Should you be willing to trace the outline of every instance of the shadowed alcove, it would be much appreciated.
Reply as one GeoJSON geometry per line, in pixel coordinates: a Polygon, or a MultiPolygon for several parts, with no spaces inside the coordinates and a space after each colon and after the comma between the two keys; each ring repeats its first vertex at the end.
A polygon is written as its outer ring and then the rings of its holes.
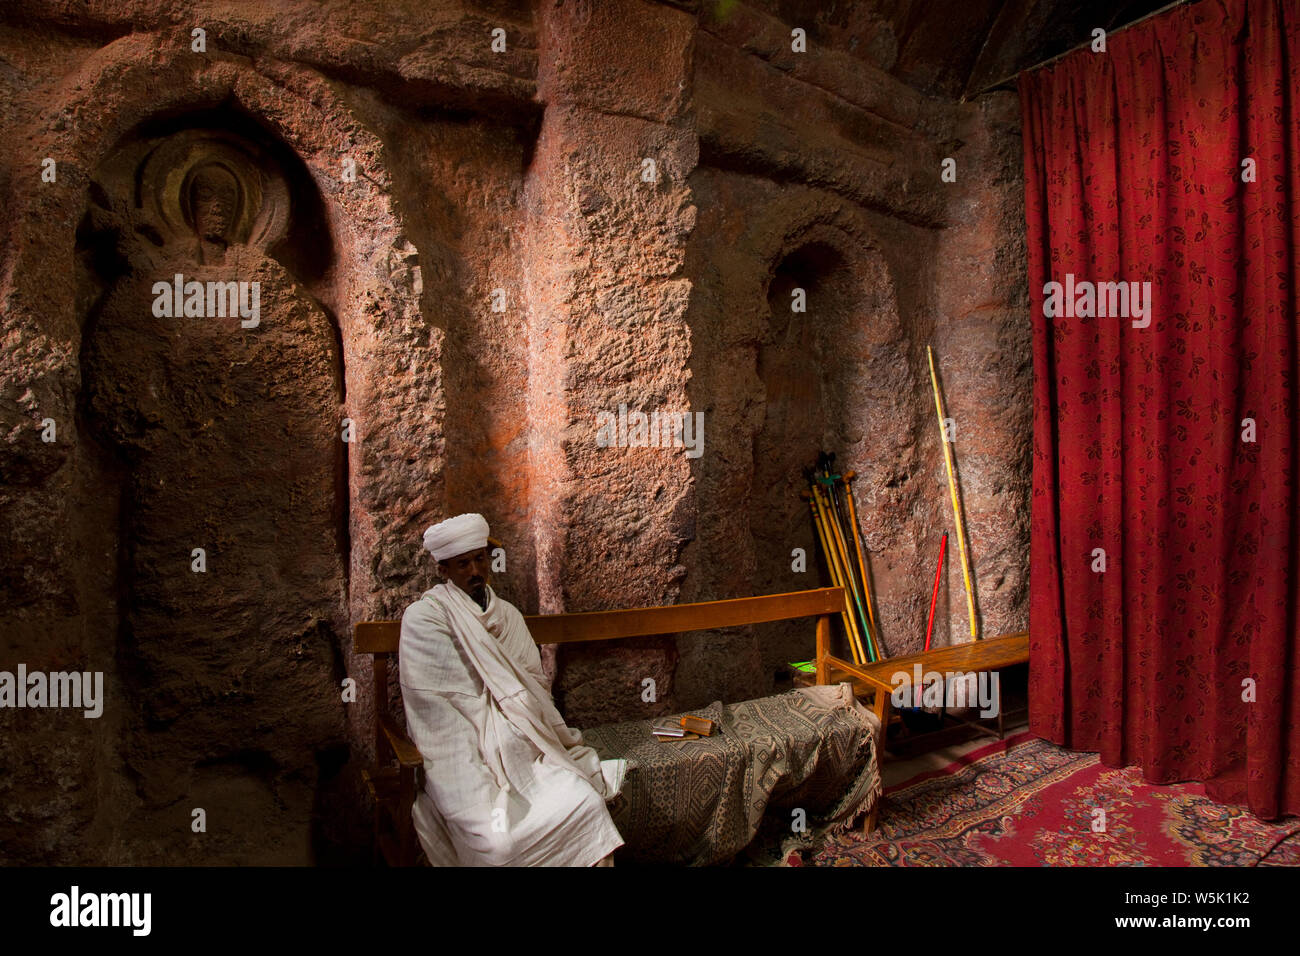
{"type": "MultiPolygon", "coordinates": [[[[287,147],[242,112],[228,109],[151,120],[117,145],[94,172],[78,238],[79,300],[85,307],[80,415],[94,446],[92,487],[108,490],[99,520],[116,523],[120,544],[115,586],[119,660],[131,714],[123,727],[122,748],[140,802],[122,830],[168,860],[198,836],[186,823],[198,809],[215,822],[249,815],[277,822],[255,858],[264,862],[310,861],[318,834],[307,829],[319,791],[346,758],[343,712],[336,688],[343,674],[347,546],[346,444],[338,439],[343,375],[338,325],[316,294],[334,259],[328,224],[306,169],[287,147]]],[[[247,861],[246,847],[230,844],[231,861],[247,861]]]]}
{"type": "MultiPolygon", "coordinates": [[[[807,487],[801,473],[814,463],[820,450],[838,448],[844,427],[835,397],[838,386],[849,376],[843,368],[845,337],[855,335],[852,278],[840,253],[825,242],[812,242],[794,249],[779,260],[766,292],[768,322],[758,348],[758,374],[765,390],[765,416],[754,441],[754,488],[751,500],[751,529],[756,560],[755,593],[774,593],[788,589],[796,549],[800,549],[813,573],[819,554],[806,508],[799,495],[807,487]]],[[[784,662],[809,659],[813,649],[809,629],[800,622],[782,622],[756,627],[765,670],[775,674],[784,662]]]]}
{"type": "MultiPolygon", "coordinates": [[[[880,450],[903,447],[910,422],[896,414],[899,403],[912,387],[908,367],[909,338],[898,317],[888,268],[870,246],[829,230],[823,237],[805,240],[779,258],[766,291],[767,323],[758,347],[757,370],[765,395],[763,423],[754,437],[754,478],[749,520],[755,552],[755,593],[772,593],[831,582],[803,494],[808,488],[805,472],[823,451],[834,454],[836,473],[856,472],[858,494],[868,490],[881,463],[880,450]]],[[[787,662],[811,659],[815,650],[811,630],[792,621],[755,627],[765,671],[780,683],[787,662]]],[[[883,515],[870,506],[858,510],[858,522],[869,545],[878,535],[883,515]]],[[[876,595],[881,605],[890,605],[896,596],[887,587],[876,595]]]]}

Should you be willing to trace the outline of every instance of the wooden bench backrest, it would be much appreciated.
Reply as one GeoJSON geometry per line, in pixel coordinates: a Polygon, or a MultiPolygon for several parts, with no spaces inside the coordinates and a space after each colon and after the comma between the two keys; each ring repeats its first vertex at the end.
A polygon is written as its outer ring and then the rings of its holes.
{"type": "MultiPolygon", "coordinates": [[[[631,609],[524,616],[531,634],[537,644],[574,643],[705,630],[840,613],[844,607],[843,589],[839,586],[811,590],[709,602],[631,609]]],[[[400,636],[400,621],[369,621],[355,624],[354,651],[358,653],[396,654],[400,636]]]]}
{"type": "MultiPolygon", "coordinates": [[[[827,653],[831,615],[840,613],[844,607],[844,592],[841,586],[804,591],[727,600],[635,609],[524,616],[531,635],[537,644],[585,642],[723,628],[812,616],[818,616],[818,657],[827,653]]],[[[404,739],[388,712],[388,659],[399,650],[400,620],[358,622],[354,629],[354,652],[373,655],[373,692],[376,703],[375,748],[381,764],[391,751],[401,760],[418,763],[418,751],[404,739]]]]}

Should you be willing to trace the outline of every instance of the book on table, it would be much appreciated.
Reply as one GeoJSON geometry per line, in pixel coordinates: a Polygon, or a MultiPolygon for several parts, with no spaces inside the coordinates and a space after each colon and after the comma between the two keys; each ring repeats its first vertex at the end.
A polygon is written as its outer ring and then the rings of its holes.
{"type": "Polygon", "coordinates": [[[712,735],[716,726],[712,719],[689,715],[681,716],[661,719],[652,725],[652,732],[659,740],[690,740],[712,735]]]}

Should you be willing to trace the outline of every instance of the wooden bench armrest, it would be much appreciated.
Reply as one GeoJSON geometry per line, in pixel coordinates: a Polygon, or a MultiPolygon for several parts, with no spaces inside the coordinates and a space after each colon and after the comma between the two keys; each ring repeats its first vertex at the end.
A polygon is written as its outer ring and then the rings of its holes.
{"type": "Polygon", "coordinates": [[[378,718],[382,730],[401,767],[420,767],[423,763],[423,758],[419,750],[400,727],[386,714],[380,714],[378,718]]]}

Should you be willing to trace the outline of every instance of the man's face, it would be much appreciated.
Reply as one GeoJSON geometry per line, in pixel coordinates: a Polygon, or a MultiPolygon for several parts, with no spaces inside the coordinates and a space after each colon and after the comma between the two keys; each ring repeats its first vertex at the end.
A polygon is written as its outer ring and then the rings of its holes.
{"type": "Polygon", "coordinates": [[[454,556],[439,563],[439,569],[446,578],[482,605],[486,597],[486,587],[490,582],[490,561],[488,549],[484,548],[454,556]]]}

